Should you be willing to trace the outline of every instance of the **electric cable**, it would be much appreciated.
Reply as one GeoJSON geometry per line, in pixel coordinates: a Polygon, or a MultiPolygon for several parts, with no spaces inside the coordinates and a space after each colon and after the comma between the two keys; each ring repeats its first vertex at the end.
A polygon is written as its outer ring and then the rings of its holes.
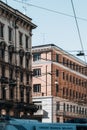
{"type": "MultiPolygon", "coordinates": [[[[54,10],[50,9],[40,6],[32,4],[29,4],[29,3],[17,0],[13,0],[13,1],[24,4],[27,6],[31,6],[37,8],[47,11],[51,12],[62,15],[70,17],[74,17],[75,16],[65,13],[54,10]]],[[[80,20],[87,21],[87,19],[85,18],[79,17],[75,17],[80,20]]]]}
{"type": "MultiPolygon", "coordinates": [[[[71,3],[73,11],[76,24],[77,29],[80,42],[82,50],[83,53],[84,51],[82,40],[79,27],[76,15],[75,8],[74,7],[73,0],[71,0],[71,3]]],[[[86,64],[86,58],[84,53],[84,58],[86,64]]]]}

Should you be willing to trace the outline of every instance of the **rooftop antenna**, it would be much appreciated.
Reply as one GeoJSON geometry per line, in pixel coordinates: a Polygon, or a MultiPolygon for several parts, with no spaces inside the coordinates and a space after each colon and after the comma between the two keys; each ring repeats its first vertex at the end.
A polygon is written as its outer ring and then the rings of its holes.
{"type": "Polygon", "coordinates": [[[25,6],[23,6],[24,11],[23,14],[26,15],[26,10],[27,10],[25,6]]]}
{"type": "MultiPolygon", "coordinates": [[[[23,14],[26,15],[26,10],[27,10],[25,5],[23,7],[24,11],[23,14]]],[[[22,0],[22,2],[24,5],[26,1],[27,0],[22,0]]]]}
{"type": "Polygon", "coordinates": [[[6,4],[8,4],[7,0],[6,0],[6,4]]]}

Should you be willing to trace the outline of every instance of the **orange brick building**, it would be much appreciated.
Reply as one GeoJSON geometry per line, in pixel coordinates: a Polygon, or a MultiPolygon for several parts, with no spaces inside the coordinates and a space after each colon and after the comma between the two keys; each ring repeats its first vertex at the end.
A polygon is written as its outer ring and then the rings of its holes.
{"type": "Polygon", "coordinates": [[[43,111],[42,118],[42,122],[63,122],[68,119],[73,118],[79,118],[83,117],[83,118],[87,117],[87,68],[85,63],[79,59],[74,56],[63,50],[57,46],[53,44],[48,44],[46,45],[36,46],[32,48],[33,60],[33,74],[34,72],[33,81],[33,87],[32,91],[33,101],[39,106],[41,106],[40,109],[42,112],[43,108],[47,114],[47,116],[45,115],[44,117],[44,113],[43,111]],[[50,98],[51,99],[48,103],[47,105],[46,101],[50,98]],[[48,106],[48,110],[46,110],[47,108],[48,106]],[[39,105],[38,104],[39,101],[39,105]]]}

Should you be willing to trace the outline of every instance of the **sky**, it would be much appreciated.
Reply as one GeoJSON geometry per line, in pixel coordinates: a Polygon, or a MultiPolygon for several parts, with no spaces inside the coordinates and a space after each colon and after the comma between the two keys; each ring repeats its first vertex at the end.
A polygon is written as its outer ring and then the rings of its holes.
{"type": "Polygon", "coordinates": [[[75,12],[77,19],[78,29],[79,27],[80,38],[79,37],[78,30],[77,28],[73,10],[71,2],[71,0],[2,0],[3,2],[7,2],[7,4],[16,9],[20,11],[29,17],[32,18],[32,22],[37,25],[37,28],[33,30],[32,42],[32,46],[47,44],[54,44],[63,49],[76,56],[77,52],[78,54],[80,50],[82,51],[83,49],[85,54],[85,58],[83,57],[78,57],[80,58],[86,62],[87,62],[87,0],[73,0],[73,1],[75,12]],[[41,7],[43,8],[38,8],[41,7]],[[81,40],[79,39],[81,38],[81,40]]]}

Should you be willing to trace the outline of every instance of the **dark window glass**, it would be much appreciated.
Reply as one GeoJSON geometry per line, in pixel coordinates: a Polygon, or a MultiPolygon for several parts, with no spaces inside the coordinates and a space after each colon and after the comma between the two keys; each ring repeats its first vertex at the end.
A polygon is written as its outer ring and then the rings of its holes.
{"type": "Polygon", "coordinates": [[[72,95],[72,90],[70,88],[70,98],[72,95]]]}
{"type": "Polygon", "coordinates": [[[28,49],[29,45],[28,46],[29,42],[28,44],[29,38],[29,37],[25,35],[25,41],[26,49],[28,49]]]}
{"type": "Polygon", "coordinates": [[[2,99],[6,99],[6,92],[5,87],[2,87],[2,99]]]}
{"type": "Polygon", "coordinates": [[[29,66],[29,59],[26,58],[26,68],[30,67],[29,66]]]}
{"type": "Polygon", "coordinates": [[[4,26],[1,22],[0,24],[0,38],[3,38],[4,36],[4,26]]]}
{"type": "Polygon", "coordinates": [[[72,112],[72,105],[70,105],[70,112],[72,112]]]}
{"type": "Polygon", "coordinates": [[[20,82],[23,82],[23,72],[20,72],[20,82]]]}
{"type": "Polygon", "coordinates": [[[5,50],[0,49],[0,56],[2,59],[3,61],[5,58],[5,50]]]}
{"type": "Polygon", "coordinates": [[[56,62],[59,62],[59,54],[56,54],[56,62]]]}
{"type": "Polygon", "coordinates": [[[60,91],[59,90],[59,86],[60,85],[56,84],[56,92],[60,91]]]}
{"type": "Polygon", "coordinates": [[[9,52],[9,63],[12,63],[12,60],[13,54],[9,52]]]}
{"type": "Polygon", "coordinates": [[[33,87],[33,92],[41,92],[41,84],[34,84],[33,87]]]}
{"type": "Polygon", "coordinates": [[[33,69],[33,72],[34,76],[41,76],[41,69],[39,68],[37,69],[33,69]]]}
{"type": "Polygon", "coordinates": [[[29,100],[30,96],[29,88],[27,86],[26,91],[26,102],[29,103],[30,99],[29,100]]]}
{"type": "Polygon", "coordinates": [[[63,72],[63,81],[65,78],[65,72],[63,72]]]}
{"type": "Polygon", "coordinates": [[[11,86],[10,89],[9,93],[10,99],[13,99],[14,97],[14,90],[11,86]]]}
{"type": "Polygon", "coordinates": [[[29,74],[27,74],[26,77],[26,83],[29,84],[29,74]]]}
{"type": "Polygon", "coordinates": [[[60,102],[57,102],[56,105],[56,110],[60,110],[60,102]]]}
{"type": "Polygon", "coordinates": [[[5,76],[5,66],[2,65],[1,73],[4,78],[5,76]]]}
{"type": "Polygon", "coordinates": [[[66,91],[65,90],[65,86],[63,89],[63,94],[64,96],[66,91]]]}
{"type": "Polygon", "coordinates": [[[69,111],[69,104],[67,104],[67,111],[69,111]]]}
{"type": "Polygon", "coordinates": [[[23,63],[23,57],[20,56],[20,64],[22,67],[23,63]]]}
{"type": "Polygon", "coordinates": [[[12,79],[13,77],[13,69],[9,68],[9,78],[12,79]]]}
{"type": "Polygon", "coordinates": [[[68,96],[68,88],[66,88],[66,96],[68,96]]]}
{"type": "Polygon", "coordinates": [[[65,110],[66,104],[64,102],[63,107],[64,112],[65,110]]]}
{"type": "Polygon", "coordinates": [[[19,33],[19,45],[22,45],[22,39],[23,35],[20,31],[19,33]]]}
{"type": "Polygon", "coordinates": [[[37,61],[41,59],[41,54],[39,53],[35,53],[37,54],[33,54],[33,61],[37,61]]]}
{"type": "Polygon", "coordinates": [[[12,41],[12,28],[8,27],[8,40],[11,41],[12,41]]]}
{"type": "Polygon", "coordinates": [[[21,102],[25,101],[24,100],[24,89],[22,85],[20,88],[20,94],[21,102]]]}

